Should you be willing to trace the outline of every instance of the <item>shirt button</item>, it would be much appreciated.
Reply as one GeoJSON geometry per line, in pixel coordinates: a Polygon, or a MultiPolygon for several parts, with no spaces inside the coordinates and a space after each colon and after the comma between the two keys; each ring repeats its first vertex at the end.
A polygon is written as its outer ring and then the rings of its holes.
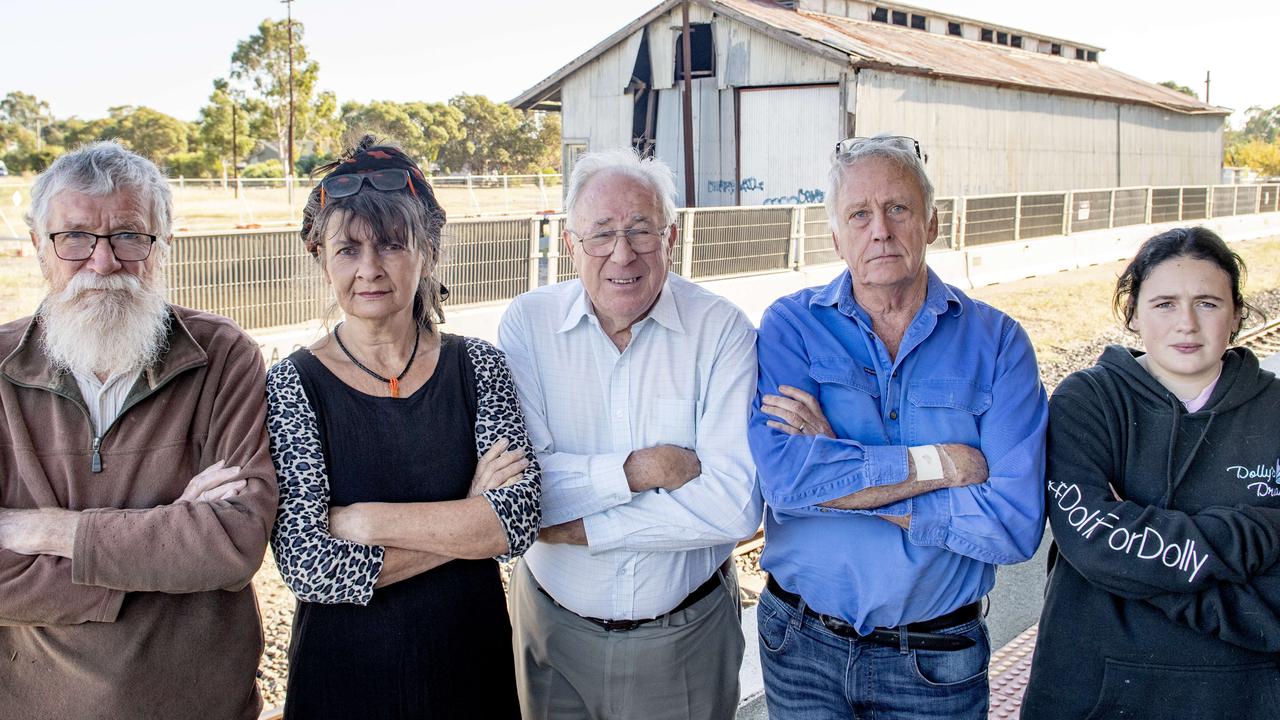
{"type": "Polygon", "coordinates": [[[895,409],[895,411],[890,412],[889,416],[891,420],[897,420],[898,416],[898,414],[895,409]]]}

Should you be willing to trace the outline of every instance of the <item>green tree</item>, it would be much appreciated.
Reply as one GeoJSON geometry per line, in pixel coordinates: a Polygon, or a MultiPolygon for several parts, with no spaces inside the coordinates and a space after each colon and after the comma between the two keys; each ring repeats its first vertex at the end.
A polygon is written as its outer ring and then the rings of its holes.
{"type": "Polygon", "coordinates": [[[341,112],[341,122],[347,129],[345,140],[352,145],[361,134],[369,133],[399,145],[412,157],[426,167],[438,163],[441,150],[449,143],[461,140],[464,136],[464,117],[458,109],[442,103],[375,101],[366,105],[350,102],[343,104],[341,112]]]}
{"type": "Polygon", "coordinates": [[[237,117],[233,118],[233,105],[238,101],[226,79],[218,78],[213,81],[213,90],[206,105],[201,108],[194,141],[200,153],[205,157],[204,166],[210,174],[220,174],[225,168],[230,175],[230,165],[234,158],[243,162],[256,144],[249,132],[247,113],[242,104],[234,109],[237,117]],[[235,145],[234,154],[232,144],[234,139],[235,145]]]}
{"type": "Polygon", "coordinates": [[[168,156],[188,152],[190,140],[195,128],[191,124],[147,107],[119,106],[110,109],[110,113],[115,122],[109,133],[132,150],[150,159],[158,165],[165,166],[168,156]]]}
{"type": "Polygon", "coordinates": [[[500,173],[515,174],[537,172],[544,168],[556,168],[559,164],[560,132],[559,117],[547,114],[522,112],[505,104],[495,103],[484,96],[462,94],[451,99],[448,104],[462,113],[464,137],[444,143],[438,162],[452,172],[469,171],[475,173],[500,173]]]}
{"type": "MultiPolygon", "coordinates": [[[[287,153],[289,110],[289,30],[286,21],[263,20],[255,34],[237,44],[231,58],[231,78],[248,87],[249,106],[255,110],[249,125],[255,137],[269,138],[277,144],[282,156],[287,153]]],[[[304,29],[303,24],[295,20],[292,25],[293,84],[295,147],[300,138],[306,137],[317,123],[316,110],[313,97],[319,70],[319,64],[310,59],[303,41],[304,29]]]]}
{"type": "Polygon", "coordinates": [[[1280,176],[1280,143],[1270,142],[1259,139],[1254,139],[1229,147],[1224,160],[1225,165],[1236,167],[1245,167],[1253,169],[1263,176],[1280,176]]]}
{"type": "Polygon", "coordinates": [[[1171,80],[1166,80],[1157,84],[1170,89],[1198,99],[1198,95],[1195,91],[1188,87],[1171,80]]]}

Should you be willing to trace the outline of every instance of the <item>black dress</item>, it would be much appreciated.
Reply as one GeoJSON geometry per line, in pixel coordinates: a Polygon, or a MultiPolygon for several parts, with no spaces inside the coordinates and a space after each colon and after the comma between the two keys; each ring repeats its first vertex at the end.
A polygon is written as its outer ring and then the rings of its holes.
{"type": "MultiPolygon", "coordinates": [[[[298,601],[290,650],[285,718],[518,718],[509,621],[496,560],[457,560],[370,593],[364,606],[329,597],[326,602],[298,601]]],[[[331,495],[326,506],[368,502],[427,502],[466,498],[476,463],[477,396],[474,364],[465,339],[444,334],[436,370],[425,385],[407,398],[373,397],[347,386],[305,348],[287,358],[296,374],[273,371],[275,384],[295,378],[312,410],[331,495]]],[[[289,555],[292,574],[308,573],[306,542],[278,522],[273,543],[278,556],[289,555]]],[[[329,573],[377,574],[381,552],[325,569],[329,573]]],[[[273,428],[273,453],[280,462],[278,428],[273,428]]],[[[286,478],[281,474],[282,515],[287,502],[286,478]]],[[[327,580],[341,586],[342,578],[327,580]]]]}

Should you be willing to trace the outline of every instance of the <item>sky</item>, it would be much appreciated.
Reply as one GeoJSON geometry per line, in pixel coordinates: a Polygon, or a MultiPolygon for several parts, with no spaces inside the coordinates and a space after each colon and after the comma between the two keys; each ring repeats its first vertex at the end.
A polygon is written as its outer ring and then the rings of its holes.
{"type": "MultiPolygon", "coordinates": [[[[658,4],[658,0],[415,0],[294,0],[293,13],[305,26],[304,44],[320,66],[318,89],[334,91],[340,103],[350,100],[443,101],[459,93],[482,94],[499,101],[511,99],[658,4]]],[[[0,96],[18,89],[48,102],[55,116],[103,117],[112,105],[145,105],[186,120],[195,120],[210,94],[213,79],[227,74],[234,45],[254,32],[263,18],[284,18],[286,7],[278,0],[222,0],[196,3],[179,0],[0,0],[0,96]]],[[[913,5],[1104,47],[1102,63],[1150,82],[1173,80],[1204,94],[1205,72],[1212,72],[1210,102],[1237,110],[1231,121],[1236,126],[1248,106],[1280,106],[1280,67],[1274,37],[1280,22],[1280,3],[1275,0],[1139,3],[1110,0],[914,0],[913,5]]]]}

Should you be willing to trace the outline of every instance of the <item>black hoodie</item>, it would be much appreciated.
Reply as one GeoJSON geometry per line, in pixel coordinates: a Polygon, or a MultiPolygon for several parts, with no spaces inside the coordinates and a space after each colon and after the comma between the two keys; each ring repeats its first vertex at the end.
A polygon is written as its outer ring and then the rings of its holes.
{"type": "Polygon", "coordinates": [[[1050,558],[1050,576],[1022,717],[1026,720],[1050,718],[1280,718],[1280,496],[1280,382],[1247,350],[1235,348],[1226,352],[1220,378],[1206,406],[1193,414],[1137,362],[1134,351],[1110,345],[1094,367],[1071,375],[1059,386],[1050,403],[1046,500],[1055,542],[1050,558]]]}

